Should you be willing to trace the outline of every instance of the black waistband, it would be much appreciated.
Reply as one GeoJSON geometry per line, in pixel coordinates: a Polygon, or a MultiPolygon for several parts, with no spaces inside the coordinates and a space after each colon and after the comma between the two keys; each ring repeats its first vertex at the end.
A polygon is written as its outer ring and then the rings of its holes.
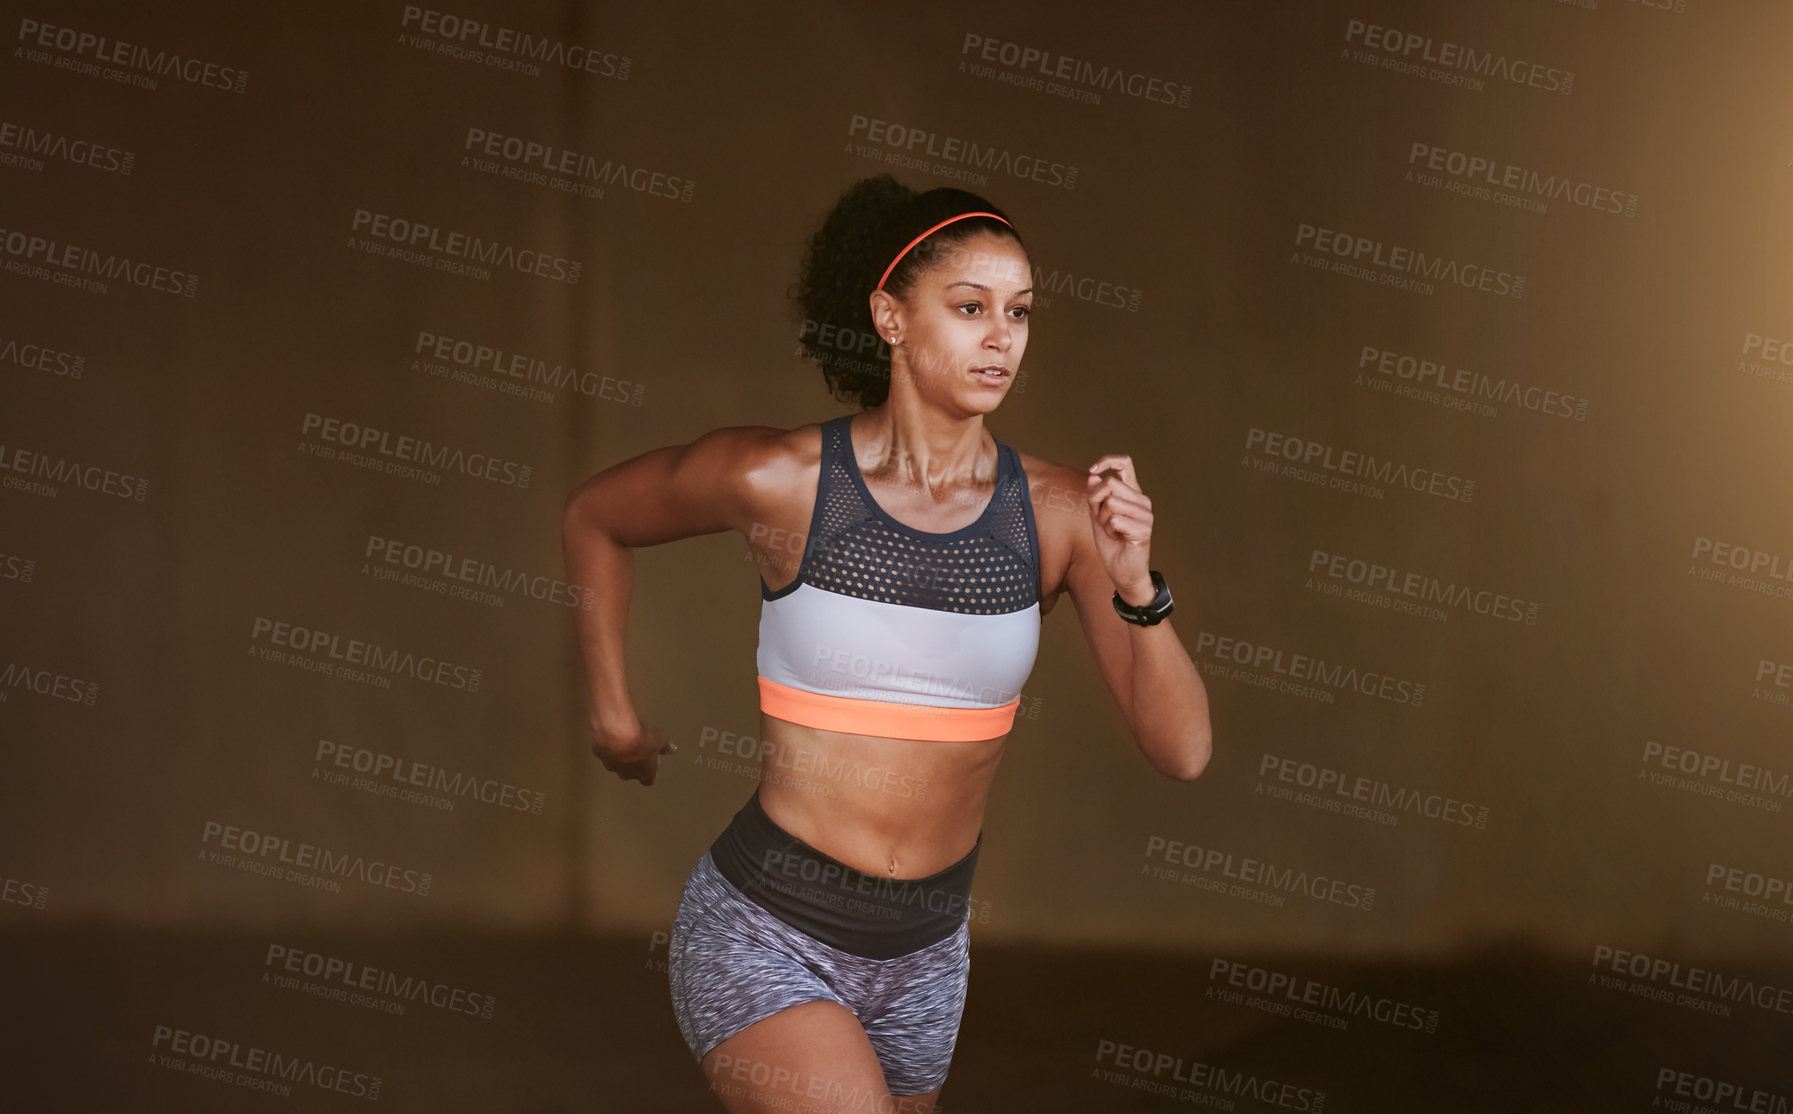
{"type": "Polygon", "coordinates": [[[982,838],[981,828],[972,850],[961,860],[937,873],[919,879],[893,879],[866,874],[823,853],[782,829],[762,810],[757,789],[710,847],[710,855],[719,872],[748,898],[788,924],[829,945],[862,957],[883,959],[908,954],[948,937],[968,919],[970,887],[982,838]]]}

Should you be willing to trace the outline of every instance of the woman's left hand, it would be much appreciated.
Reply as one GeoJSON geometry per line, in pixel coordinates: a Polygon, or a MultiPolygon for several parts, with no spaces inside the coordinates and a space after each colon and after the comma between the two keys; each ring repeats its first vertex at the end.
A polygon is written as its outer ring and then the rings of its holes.
{"type": "Polygon", "coordinates": [[[1142,605],[1152,598],[1154,591],[1149,569],[1149,548],[1153,519],[1150,500],[1140,488],[1132,460],[1128,455],[1112,454],[1101,457],[1089,467],[1086,485],[1091,526],[1098,552],[1123,601],[1142,605]]]}

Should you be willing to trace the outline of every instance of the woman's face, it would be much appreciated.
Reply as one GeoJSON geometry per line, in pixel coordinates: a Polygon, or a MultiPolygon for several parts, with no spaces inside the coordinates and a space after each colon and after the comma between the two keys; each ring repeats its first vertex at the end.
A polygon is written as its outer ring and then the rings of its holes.
{"type": "Polygon", "coordinates": [[[906,375],[922,395],[958,403],[955,408],[979,413],[991,411],[1010,389],[1025,351],[1033,296],[1029,262],[1019,243],[1009,237],[982,230],[961,243],[943,246],[931,253],[931,262],[900,301],[882,290],[872,295],[872,314],[885,338],[899,337],[893,351],[893,376],[906,375]]]}

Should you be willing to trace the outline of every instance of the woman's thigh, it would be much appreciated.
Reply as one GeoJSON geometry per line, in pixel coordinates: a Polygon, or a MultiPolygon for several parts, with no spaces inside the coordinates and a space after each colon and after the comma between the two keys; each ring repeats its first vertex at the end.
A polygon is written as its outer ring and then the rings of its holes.
{"type": "Polygon", "coordinates": [[[865,1114],[931,1114],[944,1082],[923,1093],[912,1093],[917,1080],[940,1078],[950,1060],[964,998],[963,945],[949,947],[913,972],[917,977],[868,1028],[848,1006],[830,997],[786,1005],[721,1041],[702,1058],[702,1070],[730,1114],[865,1114]]]}
{"type": "Polygon", "coordinates": [[[878,1057],[854,1013],[836,1001],[821,999],[788,1006],[752,1024],[721,1042],[706,1055],[701,1064],[712,1088],[730,1114],[860,1114],[864,1111],[918,1113],[932,1106],[896,1108],[898,1100],[890,1097],[878,1057]]]}

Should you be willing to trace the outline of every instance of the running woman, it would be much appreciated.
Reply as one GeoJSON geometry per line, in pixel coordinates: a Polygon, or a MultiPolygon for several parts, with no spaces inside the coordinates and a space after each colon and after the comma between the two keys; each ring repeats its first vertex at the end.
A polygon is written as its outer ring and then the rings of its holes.
{"type": "Polygon", "coordinates": [[[635,548],[729,530],[741,532],[760,571],[762,607],[757,655],[762,770],[757,788],[689,873],[675,915],[667,959],[675,1018],[688,1047],[728,1112],[867,1110],[924,1114],[934,1109],[954,1050],[967,988],[970,893],[989,790],[1036,654],[1041,619],[1068,591],[1097,665],[1147,763],[1165,776],[1190,781],[1207,765],[1211,735],[1205,686],[1169,622],[1170,589],[1148,560],[1154,512],[1128,455],[1105,454],[1083,470],[1042,461],[994,439],[984,424],[1013,387],[1028,342],[1032,289],[1029,258],[1009,218],[980,196],[948,187],[916,193],[883,174],[849,188],[810,240],[795,293],[803,311],[799,340],[838,400],[858,403],[858,412],[788,430],[758,426],[720,427],[687,444],[652,450],[596,473],[568,496],[563,531],[569,580],[596,594],[591,611],[576,612],[588,680],[593,753],[617,776],[652,786],[661,756],[677,749],[662,726],[639,719],[628,689],[623,650],[635,548]]]}

